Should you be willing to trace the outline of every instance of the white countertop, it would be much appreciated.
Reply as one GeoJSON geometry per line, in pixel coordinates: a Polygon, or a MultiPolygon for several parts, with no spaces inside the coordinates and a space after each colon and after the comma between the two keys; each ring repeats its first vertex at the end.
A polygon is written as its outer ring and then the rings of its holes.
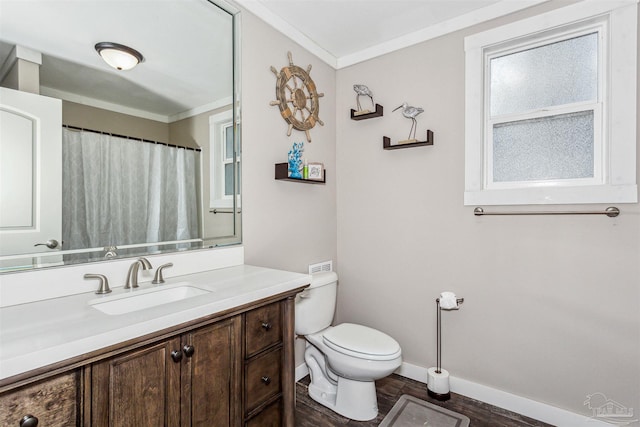
{"type": "Polygon", "coordinates": [[[91,292],[0,308],[0,380],[141,336],[294,289],[310,283],[310,275],[245,265],[241,265],[166,279],[166,283],[159,285],[140,283],[140,287],[134,290],[114,289],[112,293],[102,296],[91,292]],[[107,315],[89,304],[99,298],[111,298],[115,295],[138,292],[152,288],[168,287],[179,282],[187,282],[191,285],[211,292],[206,294],[120,315],[107,315]]]}

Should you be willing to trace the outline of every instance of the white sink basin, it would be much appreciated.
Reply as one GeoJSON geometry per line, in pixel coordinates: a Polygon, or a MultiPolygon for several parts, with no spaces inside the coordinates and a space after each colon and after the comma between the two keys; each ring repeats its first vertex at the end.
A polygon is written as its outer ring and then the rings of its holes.
{"type": "Polygon", "coordinates": [[[178,285],[167,288],[163,288],[135,291],[131,293],[93,300],[89,302],[92,307],[105,313],[111,315],[119,315],[182,300],[209,293],[210,291],[198,288],[188,285],[178,285]]]}

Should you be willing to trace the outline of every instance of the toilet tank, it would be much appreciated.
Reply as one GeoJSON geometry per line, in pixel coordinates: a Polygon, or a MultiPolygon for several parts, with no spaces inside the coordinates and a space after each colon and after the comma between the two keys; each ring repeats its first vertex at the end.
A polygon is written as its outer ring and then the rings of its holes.
{"type": "Polygon", "coordinates": [[[296,297],[295,306],[295,332],[299,335],[309,335],[320,331],[330,326],[335,312],[337,291],[337,282],[338,278],[336,272],[326,272],[312,275],[311,285],[296,297]]]}

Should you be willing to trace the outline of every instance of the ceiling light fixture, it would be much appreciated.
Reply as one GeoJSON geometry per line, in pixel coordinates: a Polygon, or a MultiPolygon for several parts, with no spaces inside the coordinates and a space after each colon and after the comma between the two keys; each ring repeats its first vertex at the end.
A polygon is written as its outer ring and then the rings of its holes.
{"type": "Polygon", "coordinates": [[[127,46],[116,43],[108,42],[100,42],[95,45],[95,49],[107,64],[118,70],[129,70],[133,68],[139,63],[144,61],[144,58],[142,54],[136,50],[127,46]]]}

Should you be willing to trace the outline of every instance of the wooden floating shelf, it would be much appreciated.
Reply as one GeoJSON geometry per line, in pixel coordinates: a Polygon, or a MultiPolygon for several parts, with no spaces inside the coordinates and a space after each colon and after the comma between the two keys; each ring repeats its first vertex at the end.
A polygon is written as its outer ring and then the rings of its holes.
{"type": "Polygon", "coordinates": [[[275,179],[278,180],[294,182],[310,184],[326,184],[326,170],[323,169],[323,180],[300,179],[296,178],[292,178],[288,176],[288,163],[276,163],[275,166],[275,179]]]}
{"type": "Polygon", "coordinates": [[[423,146],[427,146],[434,145],[434,136],[432,130],[427,130],[427,141],[419,141],[411,143],[401,144],[396,144],[392,145],[389,137],[383,136],[383,149],[390,150],[408,148],[423,146]]]}
{"type": "Polygon", "coordinates": [[[357,115],[355,110],[351,109],[351,119],[356,121],[379,117],[383,116],[383,108],[380,104],[375,104],[375,111],[364,114],[361,114],[357,115]]]}

